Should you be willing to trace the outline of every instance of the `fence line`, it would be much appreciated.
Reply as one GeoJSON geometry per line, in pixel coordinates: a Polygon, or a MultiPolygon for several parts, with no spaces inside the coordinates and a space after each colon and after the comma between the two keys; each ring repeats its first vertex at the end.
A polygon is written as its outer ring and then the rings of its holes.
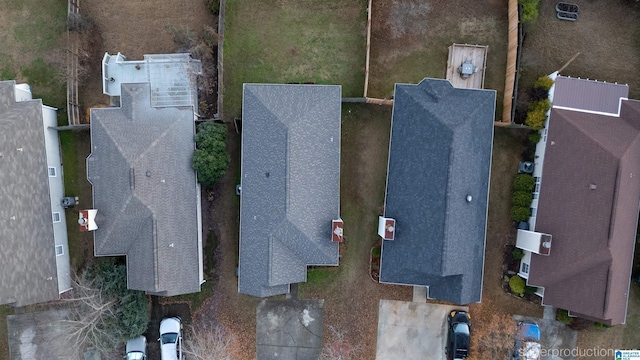
{"type": "Polygon", "coordinates": [[[220,119],[224,120],[223,115],[223,95],[222,97],[223,89],[223,59],[224,37],[224,26],[225,4],[225,0],[220,0],[220,5],[218,17],[218,40],[217,63],[217,70],[218,74],[217,85],[217,113],[215,116],[216,119],[220,119]]]}
{"type": "MultiPolygon", "coordinates": [[[[67,104],[68,124],[72,126],[81,124],[79,107],[78,92],[78,57],[79,45],[76,37],[71,38],[71,31],[68,25],[67,36],[67,42],[68,46],[67,57],[67,104]]],[[[79,14],[79,0],[68,0],[68,15],[67,20],[70,21],[72,14],[79,14]]]]}
{"type": "Polygon", "coordinates": [[[369,0],[368,4],[367,13],[368,13],[367,20],[367,28],[366,51],[365,74],[364,89],[364,96],[366,99],[368,92],[369,69],[370,57],[371,31],[372,13],[372,0],[369,0]]]}
{"type": "Polygon", "coordinates": [[[503,110],[501,122],[510,123],[513,121],[512,116],[512,111],[514,96],[516,80],[516,68],[519,39],[518,32],[518,25],[519,21],[518,10],[518,4],[517,0],[509,0],[508,15],[509,19],[508,32],[508,46],[506,70],[505,85],[503,97],[503,110]]]}

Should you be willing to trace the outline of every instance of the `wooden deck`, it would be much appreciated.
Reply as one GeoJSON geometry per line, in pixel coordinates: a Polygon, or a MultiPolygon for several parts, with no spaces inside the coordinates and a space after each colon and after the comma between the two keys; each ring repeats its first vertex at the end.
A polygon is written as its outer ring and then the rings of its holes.
{"type": "Polygon", "coordinates": [[[484,89],[484,79],[486,67],[486,59],[488,46],[463,44],[453,44],[449,49],[449,53],[447,65],[446,77],[452,84],[455,88],[465,88],[484,89]],[[465,79],[461,75],[459,71],[460,67],[465,60],[470,60],[475,68],[475,72],[465,79]]]}

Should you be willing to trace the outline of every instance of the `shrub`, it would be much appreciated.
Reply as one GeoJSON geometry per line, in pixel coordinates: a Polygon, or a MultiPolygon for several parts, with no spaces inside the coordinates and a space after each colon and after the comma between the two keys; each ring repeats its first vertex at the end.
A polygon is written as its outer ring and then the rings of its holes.
{"type": "Polygon", "coordinates": [[[372,257],[377,258],[379,258],[381,255],[381,248],[379,247],[374,247],[372,250],[372,257]]]}
{"type": "Polygon", "coordinates": [[[533,144],[536,144],[541,140],[542,136],[539,132],[536,131],[528,135],[528,137],[529,141],[533,144]]]}
{"type": "Polygon", "coordinates": [[[230,159],[229,155],[226,150],[226,140],[227,130],[226,126],[209,122],[204,122],[198,126],[196,137],[196,148],[191,165],[198,175],[198,180],[204,187],[210,187],[214,185],[223,177],[227,170],[230,159]]]}
{"type": "Polygon", "coordinates": [[[90,345],[102,350],[111,350],[129,339],[140,335],[146,331],[149,320],[149,303],[147,297],[143,291],[131,290],[127,288],[127,274],[125,265],[116,262],[111,258],[97,260],[90,265],[77,284],[75,298],[71,299],[74,305],[74,322],[71,326],[81,327],[73,333],[80,337],[90,345]]]}
{"type": "Polygon", "coordinates": [[[546,113],[550,108],[550,102],[548,98],[530,103],[528,107],[529,112],[534,111],[534,112],[539,111],[545,112],[546,113]]]}
{"type": "Polygon", "coordinates": [[[529,192],[533,191],[533,190],[535,186],[535,179],[529,174],[519,174],[515,177],[513,187],[514,192],[515,191],[522,191],[529,192]]]}
{"type": "Polygon", "coordinates": [[[532,23],[536,21],[538,16],[538,6],[539,0],[518,0],[518,2],[522,7],[521,22],[528,24],[532,23]]]}
{"type": "Polygon", "coordinates": [[[530,209],[527,207],[513,207],[511,210],[511,216],[513,221],[518,222],[522,221],[526,221],[529,219],[530,215],[530,209]]]}
{"type": "Polygon", "coordinates": [[[524,293],[527,294],[533,294],[537,291],[537,287],[525,286],[524,293]]]}
{"type": "Polygon", "coordinates": [[[531,205],[532,201],[532,193],[527,191],[516,191],[513,193],[512,202],[512,206],[515,207],[528,207],[531,205]]]}
{"type": "Polygon", "coordinates": [[[556,314],[556,319],[566,325],[570,325],[572,323],[573,319],[573,318],[568,315],[568,311],[563,309],[557,309],[556,314]]]}
{"type": "Polygon", "coordinates": [[[517,275],[515,275],[510,278],[509,282],[509,286],[512,292],[513,293],[523,297],[526,284],[524,279],[517,275]]]}
{"type": "Polygon", "coordinates": [[[554,83],[554,81],[550,78],[546,76],[541,76],[543,77],[538,78],[534,84],[534,88],[538,89],[542,89],[548,92],[554,83]]]}
{"type": "Polygon", "coordinates": [[[522,259],[524,255],[523,251],[519,248],[515,248],[512,252],[512,255],[515,260],[519,260],[522,259]]]}
{"type": "Polygon", "coordinates": [[[547,118],[547,116],[546,111],[529,111],[525,120],[525,124],[530,127],[534,130],[538,130],[542,129],[547,118]]]}

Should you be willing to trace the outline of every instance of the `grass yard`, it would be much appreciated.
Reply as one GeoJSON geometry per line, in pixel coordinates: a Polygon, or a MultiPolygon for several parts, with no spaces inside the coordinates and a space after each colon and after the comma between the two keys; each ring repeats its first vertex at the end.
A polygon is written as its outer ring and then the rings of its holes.
{"type": "Polygon", "coordinates": [[[226,2],[224,57],[224,112],[227,118],[241,116],[242,83],[268,83],[313,82],[319,84],[341,84],[343,97],[355,97],[362,96],[364,80],[366,0],[339,0],[329,1],[307,0],[290,0],[246,1],[230,0],[226,2]]]}
{"type": "Polygon", "coordinates": [[[640,78],[637,74],[640,68],[640,3],[623,0],[580,2],[579,20],[575,22],[557,20],[555,9],[555,2],[540,1],[539,16],[535,25],[528,31],[523,44],[523,53],[521,62],[518,109],[520,114],[526,112],[528,94],[536,78],[553,72],[561,68],[574,54],[581,53],[562,73],[563,75],[629,84],[629,98],[640,99],[640,78]]]}
{"type": "Polygon", "coordinates": [[[369,97],[392,98],[394,83],[416,83],[426,77],[445,78],[449,46],[455,43],[489,45],[485,82],[485,88],[498,90],[496,114],[502,114],[502,94],[504,89],[507,43],[507,2],[494,0],[475,1],[459,0],[445,2],[408,0],[382,0],[373,2],[371,53],[370,73],[368,93],[369,97]]]}
{"type": "MultiPolygon", "coordinates": [[[[42,98],[44,104],[55,107],[64,108],[66,103],[66,81],[63,74],[66,69],[65,60],[66,22],[67,0],[51,0],[47,2],[47,6],[43,6],[41,1],[35,0],[14,1],[8,0],[0,0],[0,57],[0,80],[10,80],[14,79],[18,82],[28,82],[31,86],[35,98],[42,98]]],[[[61,121],[67,121],[65,116],[61,121]]]]}

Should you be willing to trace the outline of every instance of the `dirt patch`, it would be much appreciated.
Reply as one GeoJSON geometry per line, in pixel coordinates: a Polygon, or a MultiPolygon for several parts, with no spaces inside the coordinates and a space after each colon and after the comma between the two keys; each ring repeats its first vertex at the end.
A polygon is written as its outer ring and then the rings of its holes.
{"type": "Polygon", "coordinates": [[[555,2],[540,2],[539,16],[535,25],[528,31],[523,44],[523,53],[521,63],[519,94],[524,96],[537,78],[557,70],[579,51],[579,56],[563,71],[564,75],[630,84],[630,98],[640,98],[640,77],[636,76],[640,65],[640,4],[632,1],[613,0],[583,2],[579,4],[579,20],[573,22],[556,19],[555,2]]]}
{"type": "Polygon", "coordinates": [[[403,36],[423,35],[427,33],[428,27],[428,15],[431,10],[431,4],[427,2],[392,2],[391,7],[390,16],[387,20],[387,25],[390,30],[390,35],[392,39],[397,39],[403,36]]]}
{"type": "Polygon", "coordinates": [[[208,216],[206,230],[216,233],[218,240],[218,247],[215,254],[205,253],[204,257],[215,256],[216,262],[216,284],[214,288],[214,295],[206,301],[194,317],[194,327],[203,324],[220,324],[232,339],[229,349],[232,359],[242,360],[255,358],[256,330],[256,310],[257,298],[238,293],[236,271],[238,260],[239,199],[235,192],[235,186],[239,182],[240,138],[235,132],[233,125],[229,125],[228,141],[227,148],[232,159],[227,173],[218,185],[213,191],[212,202],[203,208],[203,217],[208,216]]]}
{"type": "Polygon", "coordinates": [[[485,253],[485,263],[483,279],[482,303],[470,305],[471,315],[475,311],[486,312],[486,306],[491,308],[489,312],[493,312],[512,315],[516,314],[541,318],[543,311],[541,306],[513,296],[503,291],[503,263],[505,246],[515,244],[516,229],[510,218],[511,192],[511,185],[516,174],[522,148],[523,141],[526,136],[526,131],[513,129],[495,128],[492,163],[487,234],[485,253]]]}
{"type": "MultiPolygon", "coordinates": [[[[80,13],[94,22],[102,38],[100,53],[108,52],[112,54],[122,53],[130,59],[142,59],[144,54],[175,53],[176,47],[170,25],[178,29],[184,29],[199,36],[204,33],[205,26],[216,26],[217,22],[216,17],[211,14],[206,7],[205,0],[191,1],[173,1],[169,0],[149,1],[136,1],[115,0],[111,1],[93,1],[81,3],[80,13]]],[[[101,57],[93,59],[94,65],[90,68],[91,73],[79,89],[81,105],[86,108],[99,104],[108,104],[108,97],[102,94],[101,73],[101,57]]]]}
{"type": "Polygon", "coordinates": [[[501,114],[502,92],[504,88],[507,42],[507,1],[455,0],[449,1],[429,0],[425,1],[411,0],[380,0],[372,3],[371,54],[370,73],[368,94],[373,97],[382,98],[392,98],[394,83],[416,83],[426,77],[444,78],[446,72],[448,48],[453,43],[488,45],[487,66],[485,78],[485,88],[498,90],[497,114],[501,114]]]}

